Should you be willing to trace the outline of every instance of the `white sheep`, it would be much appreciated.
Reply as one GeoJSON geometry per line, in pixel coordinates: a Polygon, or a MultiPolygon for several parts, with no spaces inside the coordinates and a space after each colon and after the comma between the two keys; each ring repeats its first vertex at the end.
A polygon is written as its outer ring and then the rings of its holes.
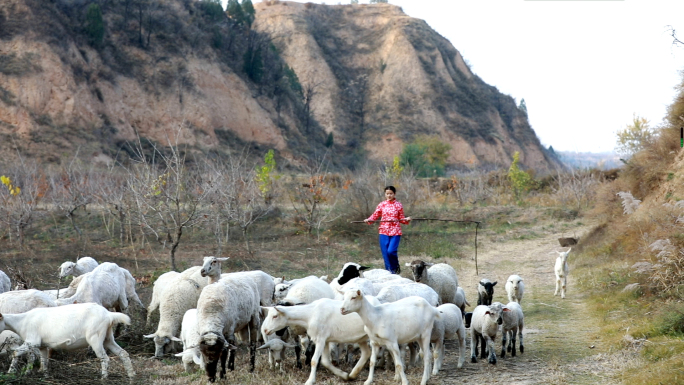
{"type": "Polygon", "coordinates": [[[334,299],[335,295],[330,285],[315,276],[309,276],[289,286],[286,297],[278,301],[278,304],[294,305],[311,303],[317,299],[326,298],[334,299]]]}
{"type": "MultiPolygon", "coordinates": [[[[198,326],[200,337],[200,350],[208,377],[211,382],[215,381],[218,363],[221,359],[222,366],[219,378],[224,378],[226,373],[225,364],[226,360],[224,354],[227,354],[226,350],[235,345],[235,332],[243,332],[243,340],[249,340],[250,348],[250,371],[254,371],[257,336],[260,324],[260,295],[258,285],[249,277],[232,274],[204,288],[197,303],[197,310],[198,326]],[[244,335],[248,332],[249,336],[244,335]]],[[[234,350],[230,350],[228,361],[229,370],[234,370],[234,363],[235,357],[234,350]]]]}
{"type": "Polygon", "coordinates": [[[136,285],[136,280],[128,270],[124,268],[120,267],[119,268],[124,275],[125,279],[125,290],[128,302],[137,304],[140,308],[145,309],[144,305],[138,296],[135,289],[136,285]]]}
{"type": "Polygon", "coordinates": [[[98,262],[94,259],[90,257],[86,256],[85,257],[79,258],[76,263],[68,261],[63,263],[60,267],[60,272],[59,277],[62,278],[71,275],[75,278],[79,276],[92,271],[98,266],[98,262]]]}
{"type": "Polygon", "coordinates": [[[443,304],[436,309],[440,312],[440,316],[435,319],[431,334],[431,341],[433,344],[433,353],[434,363],[432,375],[437,375],[442,365],[445,353],[445,340],[458,340],[459,346],[459,360],[457,365],[458,369],[462,367],[465,359],[465,343],[466,333],[461,310],[454,304],[443,304]]]}
{"type": "Polygon", "coordinates": [[[420,283],[410,282],[412,283],[387,286],[380,290],[375,297],[380,303],[386,303],[395,302],[401,299],[413,296],[421,297],[428,301],[429,304],[435,307],[438,306],[439,296],[430,286],[420,283]]]}
{"type": "Polygon", "coordinates": [[[26,312],[35,308],[50,307],[55,307],[59,305],[54,301],[50,295],[39,290],[33,289],[24,290],[11,291],[0,294],[0,313],[4,313],[13,314],[26,312]]]}
{"type": "Polygon", "coordinates": [[[0,270],[0,293],[2,293],[7,292],[11,290],[11,281],[7,274],[0,270]]]}
{"type": "Polygon", "coordinates": [[[391,273],[392,277],[382,277],[377,280],[372,281],[373,288],[376,293],[379,293],[384,287],[408,284],[417,283],[410,279],[404,278],[399,276],[391,273]]]}
{"type": "Polygon", "coordinates": [[[473,311],[470,325],[471,333],[471,359],[472,363],[477,363],[477,357],[478,345],[482,340],[481,353],[481,359],[487,358],[486,351],[489,351],[489,364],[496,364],[496,358],[494,344],[498,329],[498,325],[502,325],[502,306],[498,303],[494,303],[490,305],[478,305],[473,311]]]}
{"type": "Polygon", "coordinates": [[[393,276],[400,276],[397,274],[393,274],[387,270],[383,269],[371,269],[373,270],[364,271],[363,273],[363,277],[372,281],[376,281],[378,279],[382,277],[393,276]]]}
{"type": "Polygon", "coordinates": [[[91,272],[84,274],[82,279],[78,286],[74,295],[67,298],[60,298],[55,301],[58,305],[92,302],[103,306],[107,308],[115,308],[118,312],[123,311],[128,307],[128,303],[126,289],[126,278],[122,270],[119,266],[113,263],[106,262],[99,265],[96,269],[91,272]]]}
{"type": "Polygon", "coordinates": [[[428,303],[425,299],[418,297],[408,297],[395,302],[375,306],[368,301],[360,290],[346,292],[340,311],[345,315],[356,311],[364,322],[364,329],[370,340],[372,350],[369,376],[365,384],[372,384],[379,347],[383,346],[392,354],[395,365],[395,381],[400,377],[403,385],[408,385],[400,350],[398,345],[418,340],[423,354],[424,370],[421,385],[426,385],[430,375],[430,345],[431,333],[435,318],[439,317],[439,311],[428,303]]]}
{"type": "Polygon", "coordinates": [[[181,327],[180,338],[174,337],[170,337],[174,341],[181,342],[183,345],[183,352],[174,355],[181,358],[186,372],[191,372],[192,364],[198,365],[204,371],[204,364],[199,349],[200,338],[197,319],[197,309],[188,309],[183,318],[181,327]]]}
{"type": "Polygon", "coordinates": [[[348,281],[343,285],[339,285],[339,278],[333,279],[329,284],[334,293],[335,299],[342,300],[346,290],[361,290],[364,294],[369,295],[376,295],[376,293],[372,281],[364,278],[357,277],[352,279],[348,281]]]}
{"type": "MultiPolygon", "coordinates": [[[[269,361],[269,365],[272,370],[277,368],[281,371],[283,371],[282,361],[284,357],[284,348],[294,348],[297,346],[295,345],[287,343],[290,337],[289,328],[286,327],[271,334],[267,335],[264,329],[264,323],[262,323],[261,330],[262,337],[264,341],[263,345],[257,348],[257,350],[268,349],[269,361]]],[[[268,308],[263,306],[261,309],[261,318],[266,320],[268,308]]]]}
{"type": "MultiPolygon", "coordinates": [[[[101,369],[103,379],[108,377],[109,358],[106,352],[105,348],[120,357],[129,377],[133,378],[135,374],[128,353],[115,342],[113,334],[113,327],[120,323],[130,325],[130,319],[126,314],[109,312],[102,306],[92,303],[84,303],[58,307],[46,308],[37,308],[21,314],[0,314],[0,330],[7,329],[16,333],[25,341],[15,352],[15,359],[27,353],[29,362],[33,362],[35,350],[40,350],[41,371],[48,372],[48,349],[54,349],[68,351],[80,349],[90,346],[98,358],[102,360],[101,369]]],[[[15,365],[9,371],[14,373],[17,369],[15,365]]]]}
{"type": "MultiPolygon", "coordinates": [[[[259,288],[260,296],[260,301],[262,306],[270,306],[274,295],[275,283],[275,278],[260,270],[254,270],[256,271],[240,272],[236,272],[242,275],[246,275],[253,279],[259,288]]],[[[212,256],[208,256],[203,258],[203,264],[200,273],[203,277],[207,277],[209,284],[213,283],[222,278],[236,273],[221,273],[222,268],[221,263],[228,260],[230,257],[220,258],[212,256]]]]}
{"type": "Polygon", "coordinates": [[[556,278],[556,288],[553,296],[557,296],[560,290],[562,300],[564,299],[566,290],[567,281],[567,277],[569,270],[567,262],[568,255],[573,248],[569,248],[566,252],[561,252],[555,251],[558,253],[558,257],[556,259],[554,270],[556,278]]]}
{"type": "Polygon", "coordinates": [[[187,310],[197,307],[197,302],[203,289],[208,283],[208,278],[202,277],[200,272],[202,266],[194,266],[176,275],[169,279],[165,289],[161,294],[159,301],[159,309],[160,317],[157,329],[153,334],[145,335],[144,338],[150,338],[154,340],[155,346],[155,357],[159,358],[163,357],[172,341],[172,337],[177,337],[180,332],[182,320],[187,310]]]}
{"type": "Polygon", "coordinates": [[[516,357],[516,335],[519,336],[520,352],[524,352],[523,336],[524,320],[524,316],[520,303],[511,301],[507,305],[503,306],[502,321],[502,344],[501,357],[505,357],[506,350],[507,351],[511,352],[511,356],[516,357]],[[507,346],[508,337],[511,338],[507,346]]]}
{"type": "Polygon", "coordinates": [[[514,302],[521,303],[522,298],[524,293],[524,285],[523,280],[518,274],[509,276],[505,285],[505,289],[508,296],[509,302],[514,302]]]}
{"type": "Polygon", "coordinates": [[[20,347],[23,342],[19,335],[9,330],[5,330],[0,333],[0,358],[8,355],[14,352],[18,348],[20,347]]]}
{"type": "Polygon", "coordinates": [[[435,264],[426,262],[419,260],[415,260],[409,263],[404,264],[411,268],[415,282],[423,283],[433,288],[439,294],[440,304],[451,303],[456,303],[456,292],[459,285],[457,275],[454,269],[450,265],[443,263],[435,264]]]}
{"type": "Polygon", "coordinates": [[[368,339],[363,322],[358,314],[343,315],[340,310],[343,301],[328,299],[321,299],[308,304],[290,307],[273,307],[263,309],[268,311],[262,330],[268,335],[287,326],[296,326],[306,329],[307,334],[316,346],[311,362],[311,373],[305,385],[314,385],[316,378],[317,366],[319,362],[337,376],[345,380],[356,379],[370,356],[370,350],[368,346],[368,339]],[[358,343],[361,349],[361,358],[349,374],[333,366],[330,359],[329,347],[330,343],[358,343]]]}
{"type": "Polygon", "coordinates": [[[155,281],[153,285],[153,290],[151,299],[150,303],[147,308],[147,315],[146,326],[150,325],[152,314],[154,311],[158,309],[160,301],[163,292],[168,286],[170,281],[172,281],[172,278],[180,274],[179,272],[173,271],[169,271],[159,276],[155,281]]]}
{"type": "Polygon", "coordinates": [[[465,314],[465,307],[470,305],[467,300],[465,296],[465,293],[462,287],[458,286],[455,298],[455,305],[458,306],[462,313],[463,314],[465,314]]]}
{"type": "Polygon", "coordinates": [[[63,298],[67,298],[73,296],[76,292],[77,288],[84,276],[85,275],[79,275],[78,277],[74,277],[68,286],[65,288],[57,290],[43,290],[43,292],[49,295],[54,299],[63,298]]]}

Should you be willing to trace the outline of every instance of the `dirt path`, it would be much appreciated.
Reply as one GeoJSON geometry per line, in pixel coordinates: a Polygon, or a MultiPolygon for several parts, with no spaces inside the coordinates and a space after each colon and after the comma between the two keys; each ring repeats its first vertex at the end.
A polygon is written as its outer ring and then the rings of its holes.
{"type": "MultiPolygon", "coordinates": [[[[500,242],[494,237],[484,237],[478,258],[479,276],[475,275],[474,261],[463,262],[458,271],[473,274],[459,273],[460,285],[465,289],[471,306],[467,309],[471,311],[477,303],[476,286],[481,277],[499,282],[495,288],[495,301],[508,303],[504,287],[509,274],[517,274],[524,278],[525,290],[522,306],[525,313],[524,345],[525,353],[500,359],[501,335],[496,337],[498,364],[492,365],[480,359],[474,364],[470,362],[470,339],[468,331],[466,362],[461,370],[456,368],[458,348],[455,343],[449,341],[443,370],[434,379],[435,383],[450,384],[490,384],[494,383],[523,384],[610,384],[619,382],[611,379],[610,365],[602,365],[601,361],[605,355],[605,348],[601,345],[597,328],[587,318],[583,311],[584,296],[577,291],[572,271],[572,252],[569,258],[571,268],[568,280],[567,299],[552,296],[555,288],[553,269],[556,253],[550,254],[553,250],[566,250],[558,246],[557,238],[562,236],[561,232],[547,231],[543,236],[529,240],[512,240],[500,242]]],[[[584,234],[592,228],[588,225],[577,224],[573,227],[564,229],[564,234],[575,232],[578,236],[584,234]]]]}

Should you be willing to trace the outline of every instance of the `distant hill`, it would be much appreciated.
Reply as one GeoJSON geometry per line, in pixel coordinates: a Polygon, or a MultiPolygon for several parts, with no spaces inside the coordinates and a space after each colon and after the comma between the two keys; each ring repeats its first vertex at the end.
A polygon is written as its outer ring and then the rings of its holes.
{"type": "Polygon", "coordinates": [[[624,164],[619,160],[620,156],[616,153],[612,152],[603,152],[599,153],[583,152],[561,151],[555,151],[555,152],[564,164],[571,168],[587,168],[608,169],[620,167],[624,164]]]}

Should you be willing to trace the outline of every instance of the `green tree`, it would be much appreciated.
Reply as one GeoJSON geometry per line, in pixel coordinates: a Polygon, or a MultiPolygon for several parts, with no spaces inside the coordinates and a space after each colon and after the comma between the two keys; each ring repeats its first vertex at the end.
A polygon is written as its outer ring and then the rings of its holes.
{"type": "Polygon", "coordinates": [[[255,18],[255,14],[256,12],[254,8],[253,4],[251,0],[243,0],[242,3],[242,10],[244,11],[245,19],[245,20],[250,28],[255,18]]]}
{"type": "Polygon", "coordinates": [[[86,13],[85,29],[90,41],[93,46],[98,47],[102,44],[104,36],[104,23],[101,9],[98,3],[91,3],[88,7],[86,13]]]}
{"type": "Polygon", "coordinates": [[[228,0],[226,8],[226,11],[229,17],[234,20],[238,24],[243,24],[247,21],[245,13],[240,3],[236,0],[228,0]]]}
{"type": "Polygon", "coordinates": [[[280,177],[275,175],[276,166],[276,162],[274,158],[274,150],[270,149],[264,157],[264,166],[258,166],[256,170],[256,174],[255,178],[260,192],[265,201],[269,202],[272,195],[273,182],[280,177]]]}
{"type": "Polygon", "coordinates": [[[405,145],[400,156],[400,166],[412,168],[418,176],[424,177],[441,176],[445,175],[445,168],[451,146],[443,142],[439,137],[423,135],[418,137],[411,143],[405,145]]]}
{"type": "Polygon", "coordinates": [[[263,73],[263,60],[260,47],[249,47],[243,56],[243,70],[254,82],[259,83],[261,80],[263,73]]]}
{"type": "Polygon", "coordinates": [[[333,134],[331,131],[326,138],[325,147],[330,148],[332,147],[334,143],[334,139],[333,134]]]}
{"type": "Polygon", "coordinates": [[[640,117],[635,114],[634,113],[632,123],[627,125],[625,129],[617,131],[617,143],[616,150],[620,155],[631,156],[644,148],[655,140],[656,135],[654,131],[650,126],[650,122],[646,118],[640,117]]]}
{"type": "Polygon", "coordinates": [[[513,156],[513,160],[509,168],[508,175],[516,200],[520,200],[521,196],[531,188],[532,188],[534,182],[531,176],[526,172],[520,169],[518,165],[519,161],[519,153],[520,152],[516,151],[513,156]]]}
{"type": "Polygon", "coordinates": [[[526,104],[524,97],[520,102],[518,108],[525,113],[526,116],[528,113],[527,107],[526,104]]]}

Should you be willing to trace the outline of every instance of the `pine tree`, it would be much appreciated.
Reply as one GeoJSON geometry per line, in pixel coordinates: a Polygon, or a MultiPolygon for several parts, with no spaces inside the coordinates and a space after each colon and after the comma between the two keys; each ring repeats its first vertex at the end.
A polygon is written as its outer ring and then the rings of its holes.
{"type": "Polygon", "coordinates": [[[251,0],[243,0],[242,3],[242,9],[244,13],[245,20],[250,28],[255,18],[255,10],[253,4],[251,0]]]}
{"type": "Polygon", "coordinates": [[[238,24],[244,24],[246,21],[246,16],[244,11],[238,0],[229,0],[226,7],[226,11],[229,17],[233,20],[238,24]]]}
{"type": "Polygon", "coordinates": [[[523,100],[522,98],[518,107],[519,109],[525,113],[526,116],[528,113],[525,100],[524,101],[524,97],[523,100]]]}
{"type": "Polygon", "coordinates": [[[104,25],[102,13],[101,9],[99,5],[100,4],[92,3],[88,6],[86,13],[85,30],[88,35],[90,42],[93,46],[98,47],[102,44],[104,36],[104,25]]]}

